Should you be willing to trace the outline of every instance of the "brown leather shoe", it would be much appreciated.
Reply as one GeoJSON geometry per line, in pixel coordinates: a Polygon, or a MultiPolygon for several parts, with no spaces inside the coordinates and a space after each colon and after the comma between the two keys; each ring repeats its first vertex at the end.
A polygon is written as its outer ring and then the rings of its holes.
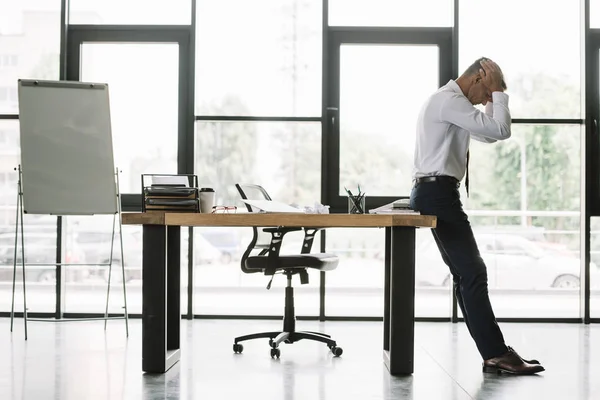
{"type": "Polygon", "coordinates": [[[537,359],[527,360],[523,358],[510,346],[508,346],[508,350],[513,352],[526,363],[529,364],[540,364],[540,363],[537,359]]]}
{"type": "Polygon", "coordinates": [[[509,351],[502,355],[491,359],[485,360],[483,364],[483,372],[490,373],[506,373],[520,375],[528,375],[540,372],[545,371],[544,367],[538,364],[531,364],[524,362],[515,351],[509,348],[509,351]]]}

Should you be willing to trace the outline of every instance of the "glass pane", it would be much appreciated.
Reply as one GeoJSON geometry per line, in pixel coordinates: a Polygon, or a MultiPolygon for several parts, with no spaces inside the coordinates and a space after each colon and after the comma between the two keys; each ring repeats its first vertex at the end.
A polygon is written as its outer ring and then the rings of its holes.
{"type": "Polygon", "coordinates": [[[568,0],[558,0],[548,7],[538,0],[496,0],[486,3],[486,7],[494,11],[485,15],[484,19],[481,15],[481,3],[477,0],[461,0],[460,5],[460,20],[459,63],[461,72],[477,59],[483,56],[489,57],[498,63],[504,73],[510,97],[510,106],[513,118],[581,118],[580,79],[581,61],[580,30],[580,2],[568,0]],[[543,18],[530,18],[535,14],[540,12],[543,7],[543,18]]]}
{"type": "Polygon", "coordinates": [[[387,0],[371,0],[367,2],[359,0],[329,0],[329,26],[336,26],[412,26],[431,27],[435,26],[444,27],[453,26],[453,2],[449,0],[431,0],[409,1],[387,0]]]}
{"type": "MultiPolygon", "coordinates": [[[[235,183],[254,183],[263,186],[274,200],[306,206],[311,206],[320,201],[320,175],[321,133],[320,123],[218,122],[199,122],[197,126],[196,155],[196,171],[201,186],[210,186],[216,189],[216,205],[236,205],[239,213],[246,210],[235,187],[235,183]]],[[[283,292],[286,280],[277,275],[270,291],[265,289],[269,279],[262,274],[244,274],[240,268],[240,258],[252,239],[252,228],[195,228],[194,244],[195,252],[194,257],[195,273],[194,314],[251,314],[280,315],[283,311],[283,292]]],[[[311,273],[309,285],[302,285],[294,278],[296,293],[296,311],[298,315],[318,315],[318,295],[319,273],[311,273]]],[[[282,252],[295,253],[300,252],[303,233],[293,232],[285,236],[282,252]]],[[[317,242],[312,252],[320,250],[317,242]]]]}
{"type": "Polygon", "coordinates": [[[580,302],[580,149],[581,127],[560,125],[513,125],[511,139],[492,145],[475,142],[471,144],[471,197],[462,199],[471,221],[480,250],[487,267],[491,298],[497,317],[578,317],[580,302]]]}
{"type": "Polygon", "coordinates": [[[187,25],[191,24],[191,0],[129,0],[125,1],[119,0],[69,0],[70,12],[69,24],[116,24],[131,25],[136,24],[157,25],[161,24],[168,25],[187,25]]]}
{"type": "MultiPolygon", "coordinates": [[[[374,230],[373,229],[331,229],[327,231],[327,251],[340,256],[340,266],[327,274],[326,307],[326,316],[383,316],[384,293],[383,289],[384,281],[385,231],[381,229],[374,230]]],[[[438,267],[443,265],[429,229],[417,229],[416,270],[415,315],[421,317],[449,317],[451,312],[450,291],[447,282],[448,270],[438,267]]]]}
{"type": "Polygon", "coordinates": [[[114,153],[116,166],[122,171],[120,178],[120,192],[125,193],[141,193],[140,174],[145,173],[177,173],[178,110],[178,44],[158,44],[84,43],[82,47],[81,74],[81,81],[104,82],[109,84],[114,153]]]}
{"type": "Polygon", "coordinates": [[[386,45],[351,45],[343,44],[340,50],[340,195],[345,195],[344,186],[355,189],[358,183],[368,196],[390,196],[409,195],[411,187],[415,136],[415,125],[421,105],[439,86],[439,50],[437,46],[386,45]]]}
{"type": "Polygon", "coordinates": [[[593,217],[591,220],[590,254],[591,258],[590,275],[590,314],[592,318],[600,318],[600,217],[593,217]]]}
{"type": "MultiPolygon", "coordinates": [[[[20,159],[19,136],[19,121],[5,120],[0,122],[0,290],[2,294],[0,302],[0,311],[7,311],[11,310],[15,231],[18,174],[14,169],[19,165],[20,159]]],[[[56,218],[51,216],[25,215],[23,221],[25,240],[25,255],[26,265],[27,299],[28,310],[32,312],[53,312],[55,308],[55,287],[56,269],[54,265],[32,265],[42,263],[46,264],[55,263],[56,255],[56,218]]],[[[15,301],[15,312],[23,312],[23,303],[22,270],[19,266],[16,276],[17,282],[15,301]]],[[[69,275],[66,279],[79,279],[73,275],[69,275]]],[[[18,252],[16,260],[20,261],[21,257],[18,252]]],[[[21,248],[19,244],[17,248],[19,252],[21,248]]]]}
{"type": "Polygon", "coordinates": [[[600,28],[600,1],[598,0],[590,0],[590,28],[600,28]]]}
{"type": "Polygon", "coordinates": [[[320,1],[293,0],[264,0],[257,2],[238,0],[202,1],[198,2],[197,20],[196,111],[199,115],[305,116],[321,116],[322,29],[322,7],[320,1]]]}
{"type": "MultiPolygon", "coordinates": [[[[113,216],[67,217],[66,246],[68,254],[77,254],[77,263],[97,265],[71,265],[66,267],[70,274],[77,275],[80,279],[67,281],[65,295],[65,312],[104,313],[107,296],[107,286],[110,272],[111,284],[108,313],[122,314],[124,309],[123,288],[123,273],[121,260],[125,259],[125,275],[128,312],[138,314],[142,312],[142,229],[138,226],[123,226],[123,257],[121,257],[121,240],[117,219],[115,226],[112,272],[108,266],[111,252],[111,239],[113,231],[113,216]]],[[[181,228],[181,285],[181,308],[184,313],[187,308],[187,228],[181,228]]]]}
{"type": "Polygon", "coordinates": [[[61,0],[40,1],[28,0],[17,1],[7,0],[0,0],[0,114],[18,114],[17,80],[21,78],[54,79],[59,79],[60,27],[60,14],[61,0]]]}
{"type": "MultiPolygon", "coordinates": [[[[283,315],[286,278],[278,273],[274,279],[270,290],[265,289],[271,277],[261,273],[247,274],[241,271],[240,262],[243,253],[252,240],[252,228],[196,228],[194,232],[194,266],[194,314],[206,315],[283,315]]],[[[297,275],[293,279],[296,316],[315,316],[319,314],[319,271],[309,271],[309,284],[301,284],[297,275]]],[[[285,235],[280,254],[299,254],[302,247],[303,232],[292,232],[285,235]]],[[[319,252],[319,242],[315,241],[312,252],[319,252]]]]}
{"type": "Polygon", "coordinates": [[[239,122],[198,122],[197,127],[196,150],[196,172],[201,187],[209,186],[216,189],[216,205],[234,205],[241,206],[240,197],[235,187],[235,183],[252,183],[261,185],[266,189],[272,199],[304,206],[312,206],[321,199],[320,189],[321,181],[321,123],[239,122]]]}

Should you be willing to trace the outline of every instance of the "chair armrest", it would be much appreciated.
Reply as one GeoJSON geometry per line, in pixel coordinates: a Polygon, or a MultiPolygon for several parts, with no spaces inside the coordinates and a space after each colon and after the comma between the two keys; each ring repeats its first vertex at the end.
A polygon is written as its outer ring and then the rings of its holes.
{"type": "Polygon", "coordinates": [[[311,252],[313,242],[316,233],[323,228],[278,227],[276,228],[264,228],[263,231],[270,233],[272,235],[267,257],[269,261],[268,266],[265,270],[265,275],[273,275],[277,267],[277,260],[279,256],[281,245],[283,241],[283,236],[287,233],[304,229],[305,233],[300,254],[307,254],[311,252]]]}
{"type": "Polygon", "coordinates": [[[290,232],[303,230],[299,227],[274,227],[272,228],[263,228],[263,231],[271,234],[271,241],[268,250],[267,259],[268,257],[268,265],[265,271],[265,275],[274,275],[277,267],[280,250],[284,235],[290,232]]]}
{"type": "Polygon", "coordinates": [[[316,233],[323,228],[316,228],[310,227],[312,228],[304,228],[305,234],[301,250],[301,254],[306,254],[311,252],[312,246],[316,233]]]}

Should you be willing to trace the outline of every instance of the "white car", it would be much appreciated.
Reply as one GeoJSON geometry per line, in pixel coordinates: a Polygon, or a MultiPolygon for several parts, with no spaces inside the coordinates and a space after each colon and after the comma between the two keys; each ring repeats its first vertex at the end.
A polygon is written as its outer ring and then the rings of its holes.
{"type": "MultiPolygon", "coordinates": [[[[566,253],[552,252],[537,243],[517,235],[488,233],[476,233],[475,237],[482,257],[487,267],[489,289],[522,289],[577,288],[580,284],[580,259],[566,253]]],[[[432,286],[449,285],[452,280],[449,269],[442,260],[433,238],[430,236],[420,242],[417,251],[416,281],[419,285],[432,286]]],[[[596,264],[591,263],[590,267],[591,283],[595,286],[600,284],[600,272],[596,264]]]]}

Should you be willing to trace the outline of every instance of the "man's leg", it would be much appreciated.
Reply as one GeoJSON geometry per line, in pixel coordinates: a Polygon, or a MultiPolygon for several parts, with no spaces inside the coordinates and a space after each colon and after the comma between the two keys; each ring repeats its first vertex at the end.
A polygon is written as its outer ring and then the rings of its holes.
{"type": "Polygon", "coordinates": [[[446,251],[443,247],[438,237],[435,229],[432,229],[432,234],[435,240],[441,255],[444,262],[449,268],[453,278],[452,282],[453,288],[453,292],[457,300],[459,306],[463,315],[466,325],[471,336],[474,338],[464,304],[464,301],[460,289],[460,276],[451,261],[446,251]]]}
{"type": "Polygon", "coordinates": [[[488,295],[487,276],[486,267],[481,257],[468,219],[462,208],[458,188],[454,184],[442,182],[423,183],[415,187],[411,196],[411,207],[424,214],[437,216],[437,225],[435,229],[435,234],[451,265],[459,277],[459,290],[463,303],[463,313],[468,320],[472,336],[484,360],[496,357],[508,351],[501,331],[497,324],[488,295]]]}
{"type": "Polygon", "coordinates": [[[459,289],[464,305],[464,313],[469,320],[474,340],[483,358],[488,359],[501,355],[507,351],[501,331],[497,324],[488,295],[487,274],[486,267],[481,257],[468,219],[449,221],[441,219],[437,221],[436,233],[451,262],[455,267],[460,278],[459,289]]]}

